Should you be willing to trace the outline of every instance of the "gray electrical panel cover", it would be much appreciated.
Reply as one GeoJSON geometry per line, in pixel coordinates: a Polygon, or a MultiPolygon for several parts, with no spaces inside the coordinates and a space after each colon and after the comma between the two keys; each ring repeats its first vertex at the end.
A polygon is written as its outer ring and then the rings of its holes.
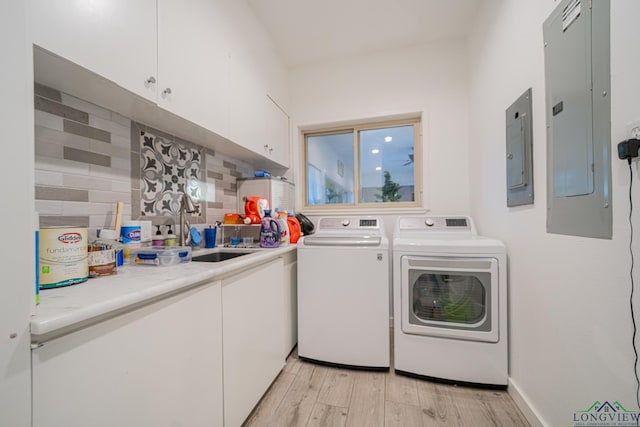
{"type": "Polygon", "coordinates": [[[532,89],[530,88],[519,97],[506,111],[506,163],[507,203],[509,207],[533,203],[532,148],[532,137],[533,133],[532,118],[532,89]]]}
{"type": "Polygon", "coordinates": [[[610,4],[608,0],[562,0],[543,26],[545,61],[547,142],[547,231],[552,233],[601,238],[611,238],[612,233],[610,149],[610,50],[609,46],[610,4]]]}

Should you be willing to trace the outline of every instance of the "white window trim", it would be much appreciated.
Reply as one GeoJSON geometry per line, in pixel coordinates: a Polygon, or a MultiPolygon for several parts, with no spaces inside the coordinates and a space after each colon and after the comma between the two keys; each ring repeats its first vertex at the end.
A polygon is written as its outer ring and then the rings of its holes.
{"type": "MultiPolygon", "coordinates": [[[[424,207],[424,192],[422,175],[423,169],[423,145],[422,114],[414,113],[382,118],[330,124],[323,126],[317,125],[310,127],[301,127],[299,135],[301,158],[301,176],[303,183],[302,191],[303,201],[301,210],[305,213],[316,214],[356,214],[360,213],[373,214],[418,214],[430,211],[424,207]],[[308,163],[306,141],[306,136],[310,134],[329,134],[352,130],[354,134],[361,130],[398,126],[405,124],[414,124],[414,177],[415,201],[411,202],[366,203],[308,205],[308,163]]],[[[358,150],[355,150],[355,160],[356,172],[354,188],[359,195],[359,167],[358,150]]]]}

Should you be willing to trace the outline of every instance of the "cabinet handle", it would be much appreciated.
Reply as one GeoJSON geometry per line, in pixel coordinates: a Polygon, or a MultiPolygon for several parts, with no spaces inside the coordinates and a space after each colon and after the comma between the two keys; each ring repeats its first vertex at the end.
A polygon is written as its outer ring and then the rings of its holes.
{"type": "Polygon", "coordinates": [[[156,80],[154,76],[150,76],[146,81],[145,79],[145,86],[147,86],[147,87],[152,84],[155,84],[156,82],[156,80]]]}
{"type": "Polygon", "coordinates": [[[162,95],[164,97],[165,97],[171,94],[172,92],[171,88],[167,88],[163,90],[162,95]]]}

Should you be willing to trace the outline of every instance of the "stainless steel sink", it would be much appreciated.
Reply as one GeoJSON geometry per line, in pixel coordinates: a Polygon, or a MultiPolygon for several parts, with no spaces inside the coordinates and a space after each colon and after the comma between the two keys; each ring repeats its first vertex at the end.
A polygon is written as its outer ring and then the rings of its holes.
{"type": "Polygon", "coordinates": [[[246,252],[225,251],[215,252],[203,255],[194,256],[191,261],[200,262],[220,262],[224,261],[245,255],[250,254],[254,252],[246,252]]]}

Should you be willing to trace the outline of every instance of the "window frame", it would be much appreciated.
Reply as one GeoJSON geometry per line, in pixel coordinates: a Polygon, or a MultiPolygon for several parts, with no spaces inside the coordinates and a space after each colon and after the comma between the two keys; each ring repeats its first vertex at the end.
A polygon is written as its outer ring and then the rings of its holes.
{"type": "Polygon", "coordinates": [[[422,155],[422,119],[418,116],[401,119],[374,121],[364,121],[357,124],[351,124],[338,126],[316,127],[312,129],[302,130],[301,135],[303,158],[303,171],[304,193],[303,210],[308,211],[353,210],[384,210],[418,208],[423,208],[422,155]],[[415,200],[406,202],[359,202],[361,197],[360,178],[360,132],[362,131],[404,126],[413,125],[413,138],[414,196],[415,200]],[[308,136],[321,136],[353,132],[352,148],[354,155],[354,203],[308,204],[309,198],[309,175],[308,136]]]}

